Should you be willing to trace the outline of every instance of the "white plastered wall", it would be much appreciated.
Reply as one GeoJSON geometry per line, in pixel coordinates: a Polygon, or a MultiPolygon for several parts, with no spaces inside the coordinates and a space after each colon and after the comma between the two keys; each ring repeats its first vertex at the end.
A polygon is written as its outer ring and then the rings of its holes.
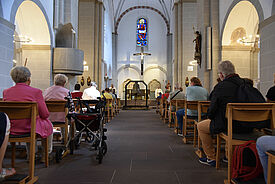
{"type": "MultiPolygon", "coordinates": [[[[138,9],[131,11],[124,16],[121,21],[118,28],[117,57],[117,68],[119,68],[130,64],[136,67],[140,68],[140,57],[132,55],[138,51],[136,45],[136,25],[137,19],[143,17],[147,19],[148,23],[148,50],[144,50],[152,54],[151,56],[145,56],[144,63],[144,72],[147,67],[159,66],[167,70],[167,66],[166,62],[167,56],[167,29],[166,25],[161,16],[157,13],[153,11],[145,9],[138,9]]],[[[166,82],[166,75],[158,69],[153,69],[155,70],[149,71],[153,74],[145,74],[143,79],[147,84],[154,79],[158,80],[163,88],[166,82]]],[[[140,79],[135,70],[131,69],[125,69],[125,71],[122,70],[118,75],[118,86],[122,85],[123,82],[127,79],[140,79]]],[[[119,91],[121,88],[119,86],[119,91]]],[[[121,91],[118,92],[121,93],[121,91]]]]}
{"type": "MultiPolygon", "coordinates": [[[[15,19],[16,33],[19,35],[27,37],[31,39],[31,41],[26,43],[22,43],[22,48],[16,48],[16,52],[19,52],[21,56],[20,59],[14,58],[17,62],[16,65],[24,65],[27,58],[27,63],[26,65],[30,70],[32,74],[31,81],[32,81],[31,86],[43,90],[50,86],[51,76],[51,44],[49,31],[46,19],[40,8],[34,3],[30,1],[24,1],[19,7],[17,11],[15,19]]],[[[15,41],[23,41],[27,38],[18,37],[14,37],[15,41]]]]}

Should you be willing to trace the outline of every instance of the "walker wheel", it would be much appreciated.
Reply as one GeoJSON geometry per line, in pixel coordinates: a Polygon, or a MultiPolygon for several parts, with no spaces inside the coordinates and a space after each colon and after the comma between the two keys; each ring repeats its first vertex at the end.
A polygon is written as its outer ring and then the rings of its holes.
{"type": "Polygon", "coordinates": [[[107,152],[107,145],[105,141],[103,141],[102,144],[102,152],[104,156],[107,152]]]}
{"type": "Polygon", "coordinates": [[[60,160],[62,160],[62,155],[63,149],[61,148],[57,148],[56,151],[55,157],[56,163],[60,163],[60,160]]]}

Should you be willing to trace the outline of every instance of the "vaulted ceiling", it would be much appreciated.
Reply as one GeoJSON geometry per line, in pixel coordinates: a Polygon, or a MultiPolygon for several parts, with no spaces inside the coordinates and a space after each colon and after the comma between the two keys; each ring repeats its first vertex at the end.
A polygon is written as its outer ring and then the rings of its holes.
{"type": "Polygon", "coordinates": [[[108,8],[110,15],[114,24],[115,24],[123,12],[132,7],[139,6],[148,6],[158,10],[163,14],[168,21],[169,23],[171,18],[173,5],[175,0],[104,0],[105,9],[106,8],[108,8]]]}

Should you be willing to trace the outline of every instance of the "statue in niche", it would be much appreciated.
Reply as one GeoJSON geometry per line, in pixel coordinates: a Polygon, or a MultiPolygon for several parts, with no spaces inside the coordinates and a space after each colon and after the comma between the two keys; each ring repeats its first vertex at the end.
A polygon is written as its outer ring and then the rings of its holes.
{"type": "Polygon", "coordinates": [[[186,77],[185,82],[185,86],[188,87],[189,85],[189,81],[188,77],[186,77]]]}
{"type": "Polygon", "coordinates": [[[81,86],[84,86],[84,78],[83,75],[80,81],[81,86]]]}
{"type": "Polygon", "coordinates": [[[196,44],[195,47],[194,59],[197,60],[198,65],[201,67],[201,38],[202,40],[201,35],[199,32],[200,31],[197,31],[195,32],[194,33],[196,37],[193,41],[196,44]]]}
{"type": "Polygon", "coordinates": [[[91,83],[91,79],[90,76],[88,76],[87,80],[87,84],[89,87],[91,83]]]}

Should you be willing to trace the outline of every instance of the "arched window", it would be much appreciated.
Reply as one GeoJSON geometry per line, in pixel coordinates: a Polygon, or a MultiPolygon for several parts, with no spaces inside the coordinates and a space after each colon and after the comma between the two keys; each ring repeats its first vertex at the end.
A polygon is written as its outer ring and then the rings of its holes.
{"type": "Polygon", "coordinates": [[[145,18],[141,18],[137,20],[137,46],[147,46],[147,20],[145,18]]]}

